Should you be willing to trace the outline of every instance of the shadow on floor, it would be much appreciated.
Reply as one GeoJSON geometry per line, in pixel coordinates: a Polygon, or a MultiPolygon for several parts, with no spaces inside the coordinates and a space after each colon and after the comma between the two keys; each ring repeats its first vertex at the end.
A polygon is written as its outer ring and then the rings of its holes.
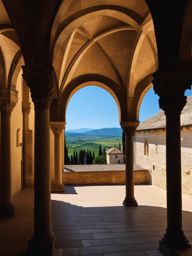
{"type": "MultiPolygon", "coordinates": [[[[136,208],[125,208],[120,206],[110,207],[83,207],[57,200],[52,200],[53,224],[53,229],[56,237],[55,246],[58,248],[63,248],[63,256],[71,255],[112,256],[154,256],[158,255],[158,242],[164,233],[166,224],[166,209],[161,207],[143,206],[136,208]]],[[[33,189],[26,189],[17,195],[14,201],[16,212],[15,217],[8,220],[0,220],[0,255],[5,256],[20,256],[25,250],[28,242],[33,232],[33,189]]],[[[192,242],[192,212],[183,211],[183,216],[184,230],[187,238],[192,242]]],[[[77,201],[78,205],[81,203],[77,201]]]]}
{"type": "Polygon", "coordinates": [[[74,186],[65,186],[64,190],[64,194],[77,194],[77,193],[74,186]]]}
{"type": "MultiPolygon", "coordinates": [[[[52,203],[54,225],[53,227],[56,239],[56,248],[63,248],[64,255],[109,255],[113,256],[118,255],[141,255],[150,255],[150,252],[158,251],[158,243],[165,231],[166,225],[166,209],[161,207],[141,206],[137,208],[113,207],[83,207],[74,205],[60,201],[53,200],[52,203]]],[[[183,212],[185,233],[188,239],[192,241],[192,229],[190,223],[192,223],[192,213],[188,212],[183,212]]]]}

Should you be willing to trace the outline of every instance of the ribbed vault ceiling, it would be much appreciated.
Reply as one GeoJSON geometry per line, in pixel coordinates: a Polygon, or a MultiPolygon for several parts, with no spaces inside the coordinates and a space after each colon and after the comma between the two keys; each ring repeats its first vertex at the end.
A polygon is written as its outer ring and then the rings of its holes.
{"type": "MultiPolygon", "coordinates": [[[[74,0],[64,0],[61,4],[55,16],[51,30],[50,53],[58,82],[57,83],[58,87],[57,91],[63,92],[70,83],[73,80],[84,75],[91,74],[100,75],[110,79],[119,86],[119,90],[126,93],[129,97],[133,96],[136,88],[139,83],[157,69],[157,58],[156,43],[152,20],[146,4],[144,0],[121,1],[103,0],[98,1],[94,0],[74,0]]],[[[13,60],[19,49],[17,36],[11,26],[10,21],[1,1],[0,2],[0,26],[1,30],[0,41],[0,45],[4,58],[6,74],[8,76],[7,69],[8,71],[13,60]]]]}

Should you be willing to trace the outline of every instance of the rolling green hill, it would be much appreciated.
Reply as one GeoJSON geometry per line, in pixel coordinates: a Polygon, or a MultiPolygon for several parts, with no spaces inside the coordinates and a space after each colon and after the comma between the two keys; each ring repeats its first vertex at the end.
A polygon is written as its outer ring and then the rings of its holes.
{"type": "Polygon", "coordinates": [[[82,133],[74,131],[67,131],[65,134],[66,142],[68,150],[69,155],[71,155],[72,154],[74,150],[80,151],[81,150],[85,150],[94,151],[96,156],[98,155],[99,147],[99,145],[106,149],[113,147],[118,147],[122,140],[122,130],[119,128],[105,128],[101,129],[91,130],[85,132],[83,131],[82,133]]]}

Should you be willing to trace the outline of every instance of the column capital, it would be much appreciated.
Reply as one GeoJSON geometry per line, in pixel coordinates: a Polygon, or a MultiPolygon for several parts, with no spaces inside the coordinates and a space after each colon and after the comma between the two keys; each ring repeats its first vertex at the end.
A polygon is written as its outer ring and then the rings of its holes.
{"type": "Polygon", "coordinates": [[[172,113],[180,113],[185,105],[186,103],[186,98],[184,95],[186,89],[190,89],[191,88],[192,80],[191,69],[184,67],[186,68],[177,68],[166,70],[157,70],[154,74],[154,81],[153,79],[155,93],[156,92],[159,96],[159,104],[161,108],[165,111],[165,114],[172,113]]]}
{"type": "Polygon", "coordinates": [[[123,130],[127,133],[135,133],[135,131],[137,128],[139,124],[139,121],[123,121],[122,123],[121,121],[121,126],[123,130]]]}
{"type": "Polygon", "coordinates": [[[55,135],[60,135],[61,133],[65,128],[66,122],[50,122],[50,126],[52,130],[55,135]]]}
{"type": "Polygon", "coordinates": [[[7,91],[9,90],[3,90],[0,96],[0,111],[3,113],[10,114],[15,106],[18,100],[18,92],[15,90],[7,91]]]}
{"type": "Polygon", "coordinates": [[[31,103],[29,102],[22,102],[22,112],[28,114],[30,113],[31,107],[31,103]]]}
{"type": "Polygon", "coordinates": [[[48,107],[51,101],[53,94],[54,81],[53,78],[53,67],[51,66],[38,66],[38,65],[34,67],[24,66],[23,67],[23,77],[27,85],[30,89],[33,102],[34,102],[35,108],[41,108],[43,109],[48,107]]]}

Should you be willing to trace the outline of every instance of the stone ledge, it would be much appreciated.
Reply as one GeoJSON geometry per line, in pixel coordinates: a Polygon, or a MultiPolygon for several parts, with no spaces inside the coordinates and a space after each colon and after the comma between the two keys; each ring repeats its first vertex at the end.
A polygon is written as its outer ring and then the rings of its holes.
{"type": "MultiPolygon", "coordinates": [[[[125,185],[125,171],[89,171],[81,172],[83,171],[79,172],[64,172],[63,175],[63,184],[66,185],[125,185]]],[[[151,185],[151,176],[148,170],[135,170],[134,173],[134,184],[137,185],[151,185]]]]}

